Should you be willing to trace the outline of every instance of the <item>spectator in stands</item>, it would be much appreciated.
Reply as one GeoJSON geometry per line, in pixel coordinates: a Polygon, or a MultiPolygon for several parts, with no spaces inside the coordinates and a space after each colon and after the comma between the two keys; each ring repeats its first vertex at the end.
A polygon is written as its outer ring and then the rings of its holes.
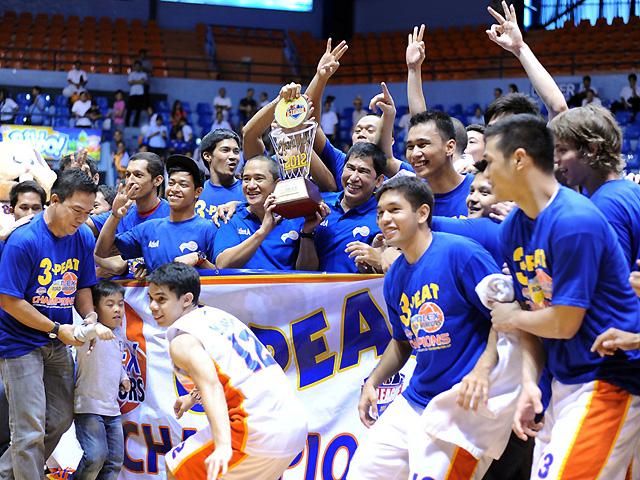
{"type": "Polygon", "coordinates": [[[519,90],[518,89],[517,85],[513,83],[512,83],[508,85],[508,88],[509,92],[507,93],[518,93],[519,90]]]}
{"type": "Polygon", "coordinates": [[[472,175],[462,175],[456,172],[453,166],[453,158],[456,148],[456,132],[450,116],[442,112],[429,110],[412,117],[406,145],[406,157],[413,167],[417,176],[428,181],[434,193],[434,208],[433,215],[450,217],[465,216],[467,212],[466,199],[473,177],[472,175]]]}
{"type": "Polygon", "coordinates": [[[202,190],[203,179],[196,164],[191,158],[181,155],[171,155],[166,162],[169,180],[166,194],[170,208],[169,217],[154,219],[139,224],[124,233],[117,233],[119,223],[128,210],[130,204],[138,189],[133,183],[120,189],[114,201],[111,213],[100,232],[96,244],[95,255],[100,258],[108,258],[115,244],[124,259],[132,259],[143,257],[148,272],[167,262],[176,261],[197,267],[209,269],[213,268],[214,248],[214,240],[217,228],[213,222],[201,218],[195,212],[195,204],[202,190]]]}
{"type": "Polygon", "coordinates": [[[12,124],[19,109],[18,104],[9,96],[8,91],[4,88],[0,88],[0,123],[12,124]]]}
{"type": "MultiPolygon", "coordinates": [[[[92,126],[95,128],[101,128],[99,121],[103,119],[102,112],[95,99],[91,99],[91,107],[87,113],[87,117],[91,120],[92,126]]],[[[109,129],[106,125],[104,128],[109,129]]]]}
{"type": "Polygon", "coordinates": [[[91,215],[97,215],[102,213],[109,212],[114,199],[117,192],[114,188],[106,185],[99,185],[91,215]]]}
{"type": "Polygon", "coordinates": [[[210,132],[203,138],[200,144],[200,154],[204,164],[208,167],[210,176],[209,180],[205,182],[204,189],[196,204],[196,211],[201,217],[209,219],[214,218],[220,206],[229,202],[244,200],[243,189],[243,184],[235,175],[240,159],[240,139],[236,133],[229,129],[218,129],[210,132]]]}
{"type": "Polygon", "coordinates": [[[187,112],[183,108],[182,104],[180,100],[175,100],[172,108],[170,120],[172,127],[179,125],[181,119],[187,120],[187,112]]]}
{"type": "Polygon", "coordinates": [[[223,116],[223,112],[219,110],[219,111],[216,112],[216,117],[213,123],[212,124],[210,131],[213,131],[219,129],[223,129],[232,130],[232,128],[230,124],[227,120],[225,120],[223,116]]]}
{"type": "Polygon", "coordinates": [[[481,124],[471,124],[466,127],[467,135],[468,139],[467,146],[464,153],[471,156],[476,163],[482,160],[484,153],[484,131],[485,127],[481,124]]]}
{"type": "Polygon", "coordinates": [[[367,142],[358,142],[348,151],[345,167],[341,175],[342,192],[324,194],[324,199],[329,208],[329,212],[324,211],[322,215],[318,214],[315,219],[306,221],[300,233],[301,239],[298,268],[331,272],[357,273],[358,271],[372,272],[368,265],[380,266],[380,257],[370,245],[380,231],[376,222],[376,212],[377,204],[374,194],[375,189],[382,184],[387,160],[384,152],[374,144],[367,142]]]}
{"type": "Polygon", "coordinates": [[[630,111],[632,114],[631,121],[634,122],[637,114],[640,109],[640,89],[637,85],[637,75],[633,73],[628,76],[628,85],[622,88],[620,92],[620,100],[615,102],[611,106],[611,111],[615,113],[622,110],[630,111]]]}
{"type": "Polygon", "coordinates": [[[582,105],[581,106],[591,105],[598,106],[602,106],[602,104],[601,100],[597,97],[593,89],[588,89],[585,93],[585,97],[582,101],[582,105]]]}
{"type": "Polygon", "coordinates": [[[175,133],[175,138],[171,139],[169,146],[169,154],[180,154],[184,155],[191,156],[192,151],[191,144],[184,139],[184,135],[182,129],[179,128],[175,133]]]}
{"type": "Polygon", "coordinates": [[[89,93],[84,89],[80,94],[79,99],[75,101],[72,107],[71,112],[75,121],[75,127],[92,127],[92,122],[88,115],[88,113],[91,107],[91,101],[89,97],[89,93]]]}
{"type": "Polygon", "coordinates": [[[116,150],[113,152],[112,157],[113,164],[120,179],[124,178],[127,166],[129,162],[130,158],[125,146],[124,142],[121,141],[116,144],[116,150]]]}
{"type": "Polygon", "coordinates": [[[474,112],[474,116],[470,117],[467,119],[469,124],[484,124],[484,115],[481,108],[477,105],[474,112]]]}
{"type": "Polygon", "coordinates": [[[120,130],[124,127],[126,115],[126,104],[124,100],[124,94],[122,90],[117,90],[115,93],[115,99],[112,107],[111,114],[112,121],[114,126],[116,130],[120,130]]]}
{"type": "Polygon", "coordinates": [[[90,289],[96,282],[93,256],[94,238],[83,224],[93,206],[97,187],[83,172],[72,170],[60,174],[52,186],[50,207],[12,234],[6,244],[0,264],[2,342],[0,342],[0,366],[3,382],[8,393],[11,434],[11,445],[0,460],[0,479],[42,479],[46,461],[73,420],[74,361],[68,345],[81,346],[73,334],[73,308],[84,319],[93,312],[90,289]],[[38,291],[56,288],[68,279],[73,278],[73,288],[56,289],[57,304],[51,306],[38,291]],[[44,268],[40,265],[65,265],[65,268],[44,268]],[[38,276],[31,273],[42,270],[43,274],[38,276]]]}
{"type": "Polygon", "coordinates": [[[498,87],[497,86],[494,90],[494,99],[498,99],[499,98],[503,95],[503,91],[502,88],[498,87]]]}
{"type": "Polygon", "coordinates": [[[155,118],[155,124],[150,124],[145,137],[145,142],[148,146],[150,151],[156,154],[162,158],[165,154],[168,144],[169,136],[167,127],[164,124],[164,120],[162,114],[157,114],[155,118]]]}
{"type": "Polygon", "coordinates": [[[336,98],[332,96],[327,96],[324,103],[323,108],[320,125],[322,129],[330,143],[334,144],[336,140],[337,127],[339,123],[338,115],[332,109],[333,102],[336,98]]]}
{"type": "Polygon", "coordinates": [[[363,103],[362,98],[358,95],[353,102],[354,110],[352,114],[352,133],[355,126],[364,116],[368,115],[368,113],[363,107],[363,103]]]}
{"type": "Polygon", "coordinates": [[[128,103],[127,108],[126,125],[131,126],[131,116],[135,111],[133,126],[138,126],[140,119],[140,113],[147,105],[145,98],[144,86],[148,83],[148,76],[142,69],[141,61],[137,60],[133,63],[133,68],[128,77],[128,82],[130,86],[128,103]]]}
{"type": "Polygon", "coordinates": [[[239,103],[239,110],[241,125],[242,126],[256,113],[257,109],[257,102],[253,97],[254,93],[254,89],[248,87],[246,97],[242,98],[239,103]]]}
{"type": "Polygon", "coordinates": [[[597,89],[592,84],[591,76],[587,75],[583,77],[582,82],[579,87],[578,92],[571,96],[567,103],[569,107],[578,107],[583,105],[583,101],[587,95],[587,91],[591,89],[597,98],[597,89]]]}
{"type": "Polygon", "coordinates": [[[268,93],[264,91],[260,93],[259,104],[258,108],[262,108],[268,104],[269,102],[269,100],[268,93]]]}
{"type": "Polygon", "coordinates": [[[152,76],[153,72],[153,65],[151,59],[147,55],[147,50],[142,48],[139,52],[139,56],[138,59],[141,65],[141,69],[147,76],[147,81],[144,85],[144,92],[146,103],[149,103],[150,80],[152,76]]]}
{"type": "Polygon", "coordinates": [[[246,162],[242,174],[242,189],[246,203],[242,204],[227,224],[222,225],[216,238],[215,251],[216,264],[218,268],[245,268],[273,270],[295,270],[300,242],[300,229],[303,223],[303,219],[281,219],[274,214],[275,202],[274,189],[279,177],[278,165],[271,159],[263,156],[256,156],[246,162]]]}
{"type": "Polygon", "coordinates": [[[47,105],[45,97],[42,93],[42,89],[38,86],[33,86],[31,94],[31,104],[27,108],[27,124],[34,125],[43,125],[46,121],[46,111],[47,105]]]}
{"type": "Polygon", "coordinates": [[[191,126],[187,123],[186,119],[181,119],[178,125],[181,129],[182,130],[184,139],[189,143],[192,144],[194,140],[193,135],[193,130],[191,126]]]}
{"type": "Polygon", "coordinates": [[[229,116],[232,106],[232,101],[226,94],[226,90],[224,87],[220,87],[218,94],[214,99],[213,104],[215,111],[222,111],[224,120],[229,120],[229,116]]]}
{"type": "Polygon", "coordinates": [[[125,142],[125,146],[126,146],[125,137],[124,139],[123,131],[119,129],[115,129],[117,130],[114,130],[112,138],[110,142],[110,151],[112,152],[116,151],[117,147],[118,142],[125,142]]]}
{"type": "Polygon", "coordinates": [[[76,60],[73,65],[72,69],[68,71],[67,78],[67,86],[63,89],[62,93],[65,97],[70,98],[76,95],[80,94],[81,91],[85,90],[85,86],[88,82],[88,77],[86,72],[80,68],[80,61],[76,60]]]}

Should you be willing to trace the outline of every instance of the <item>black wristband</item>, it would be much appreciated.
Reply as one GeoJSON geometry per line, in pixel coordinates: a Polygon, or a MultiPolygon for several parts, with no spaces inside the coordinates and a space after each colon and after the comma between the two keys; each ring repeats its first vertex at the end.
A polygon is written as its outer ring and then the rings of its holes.
{"type": "Polygon", "coordinates": [[[315,231],[313,231],[309,233],[303,232],[305,231],[301,231],[299,232],[300,238],[314,239],[315,235],[315,231]]]}

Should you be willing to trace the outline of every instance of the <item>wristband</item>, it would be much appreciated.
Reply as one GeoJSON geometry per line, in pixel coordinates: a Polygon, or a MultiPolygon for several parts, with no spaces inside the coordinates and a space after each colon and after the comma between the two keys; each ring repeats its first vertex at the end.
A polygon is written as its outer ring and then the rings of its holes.
{"type": "Polygon", "coordinates": [[[315,231],[313,231],[309,233],[303,232],[305,231],[300,231],[299,234],[300,238],[313,239],[315,238],[315,231]]]}
{"type": "Polygon", "coordinates": [[[197,253],[198,255],[198,259],[195,265],[198,266],[200,266],[207,258],[205,253],[201,251],[198,251],[197,253]]]}

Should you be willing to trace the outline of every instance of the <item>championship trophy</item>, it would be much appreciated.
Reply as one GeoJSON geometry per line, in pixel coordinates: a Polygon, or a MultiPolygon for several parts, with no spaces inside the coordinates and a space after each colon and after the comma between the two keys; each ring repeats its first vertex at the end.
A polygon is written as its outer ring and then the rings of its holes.
{"type": "Polygon", "coordinates": [[[289,101],[282,99],[278,102],[275,112],[275,120],[278,126],[270,131],[270,136],[278,161],[281,180],[276,184],[274,192],[276,199],[275,212],[285,218],[292,218],[313,216],[319,209],[319,205],[322,200],[318,186],[309,178],[313,145],[317,127],[317,123],[312,120],[305,120],[309,112],[309,105],[303,96],[289,101]]]}

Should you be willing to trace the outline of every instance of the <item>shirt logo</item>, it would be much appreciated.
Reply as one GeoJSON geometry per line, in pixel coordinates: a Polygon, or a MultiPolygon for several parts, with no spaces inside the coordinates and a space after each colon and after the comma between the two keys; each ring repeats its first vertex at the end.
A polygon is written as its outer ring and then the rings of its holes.
{"type": "Polygon", "coordinates": [[[251,233],[249,229],[247,228],[238,228],[237,233],[240,235],[251,235],[251,233]]]}
{"type": "Polygon", "coordinates": [[[370,232],[370,230],[368,226],[361,226],[353,229],[353,237],[355,237],[358,235],[365,237],[369,236],[370,232]]]}
{"type": "Polygon", "coordinates": [[[149,240],[148,247],[151,248],[155,248],[159,247],[159,240],[151,240],[150,242],[149,240]]]}
{"type": "Polygon", "coordinates": [[[194,252],[198,250],[198,245],[194,240],[180,244],[179,249],[183,254],[185,250],[191,251],[189,252],[194,252]]]}
{"type": "Polygon", "coordinates": [[[284,233],[281,237],[282,242],[285,243],[287,239],[292,239],[290,240],[294,241],[298,240],[299,236],[298,232],[294,230],[291,230],[291,231],[284,233]]]}
{"type": "Polygon", "coordinates": [[[327,227],[328,225],[328,219],[324,219],[320,224],[320,226],[327,227]]]}

